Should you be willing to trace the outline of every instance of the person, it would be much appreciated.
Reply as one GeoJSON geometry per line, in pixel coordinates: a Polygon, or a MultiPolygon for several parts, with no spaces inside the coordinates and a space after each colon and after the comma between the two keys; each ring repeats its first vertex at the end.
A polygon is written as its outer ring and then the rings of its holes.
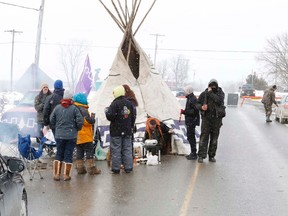
{"type": "MultiPolygon", "coordinates": [[[[56,80],[54,83],[54,90],[52,94],[48,96],[46,100],[45,101],[43,113],[44,115],[44,126],[49,126],[50,122],[50,116],[56,106],[56,105],[60,104],[61,100],[63,99],[63,95],[65,90],[63,87],[63,82],[60,80],[56,80]]],[[[54,129],[53,132],[54,133],[55,133],[54,129]]]]}
{"type": "Polygon", "coordinates": [[[265,112],[266,116],[266,122],[272,122],[272,119],[271,121],[270,117],[272,113],[272,106],[274,103],[277,107],[278,105],[275,99],[275,92],[278,86],[274,85],[272,87],[266,90],[265,91],[263,97],[261,101],[264,105],[265,112]]]}
{"type": "MultiPolygon", "coordinates": [[[[162,154],[168,154],[171,150],[171,134],[173,133],[173,129],[168,127],[168,126],[161,122],[156,118],[153,118],[149,116],[147,119],[146,124],[144,139],[144,143],[148,138],[149,140],[153,139],[157,140],[158,143],[157,144],[162,150],[162,154]]],[[[156,154],[156,150],[154,149],[153,151],[151,148],[151,152],[153,155],[156,154]]]]}
{"type": "Polygon", "coordinates": [[[135,121],[134,108],[131,102],[125,98],[125,90],[122,85],[114,88],[113,93],[115,99],[112,102],[109,107],[105,108],[105,114],[108,121],[110,121],[110,149],[112,157],[112,167],[111,171],[115,174],[119,174],[121,165],[123,162],[125,172],[130,173],[133,169],[132,144],[132,138],[131,140],[132,131],[131,129],[134,125],[135,121]]]}
{"type": "Polygon", "coordinates": [[[34,107],[37,112],[37,122],[39,134],[39,137],[37,137],[37,141],[40,142],[43,136],[44,118],[44,106],[45,102],[49,95],[53,94],[52,93],[49,88],[48,84],[44,83],[41,85],[41,89],[38,95],[35,97],[34,102],[34,107]]]}
{"type": "MultiPolygon", "coordinates": [[[[136,107],[138,106],[138,102],[136,98],[135,94],[131,88],[126,84],[123,85],[123,86],[125,90],[125,97],[132,103],[134,110],[134,115],[136,120],[137,113],[137,111],[136,107]]],[[[134,159],[134,133],[138,132],[137,131],[137,128],[135,124],[134,125],[132,128],[132,133],[131,137],[132,141],[132,155],[134,159]]]]}
{"type": "Polygon", "coordinates": [[[225,109],[224,102],[225,94],[222,89],[222,88],[218,86],[218,81],[215,79],[211,79],[209,82],[208,87],[205,91],[200,94],[196,104],[196,106],[200,111],[202,120],[201,125],[201,131],[199,143],[198,156],[198,162],[203,164],[203,160],[207,157],[207,152],[208,150],[209,162],[216,162],[215,155],[216,157],[216,152],[218,144],[218,138],[220,133],[220,129],[222,125],[222,120],[225,115],[225,109]],[[209,141],[209,147],[207,146],[209,141]]]}
{"type": "Polygon", "coordinates": [[[60,175],[62,166],[64,163],[64,173],[63,177],[64,181],[69,181],[71,178],[72,169],[73,165],[72,162],[74,148],[75,148],[78,131],[80,131],[84,123],[84,119],[79,110],[73,103],[72,99],[73,95],[68,91],[66,90],[60,104],[56,105],[56,106],[51,114],[50,119],[50,125],[51,129],[55,131],[55,137],[57,148],[55,159],[53,162],[53,177],[55,181],[60,181],[60,175]]]}
{"type": "Polygon", "coordinates": [[[185,115],[185,122],[187,130],[187,140],[189,141],[191,152],[190,154],[185,157],[189,160],[196,160],[197,158],[197,150],[196,145],[195,130],[196,126],[199,126],[200,122],[200,116],[199,111],[196,106],[197,101],[197,97],[194,95],[192,85],[187,85],[189,86],[184,87],[184,94],[187,100],[186,101],[185,110],[181,109],[180,113],[185,115]]]}
{"type": "Polygon", "coordinates": [[[95,123],[95,114],[93,113],[90,114],[88,110],[89,108],[86,94],[84,93],[78,93],[73,96],[74,105],[78,108],[84,119],[84,123],[82,128],[79,132],[78,130],[76,149],[76,158],[77,170],[78,174],[84,174],[88,172],[90,175],[99,174],[101,173],[101,170],[96,167],[94,160],[94,149],[93,142],[94,138],[93,133],[94,135],[93,127],[95,123]],[[89,169],[86,170],[84,158],[85,156],[86,160],[89,169]]]}

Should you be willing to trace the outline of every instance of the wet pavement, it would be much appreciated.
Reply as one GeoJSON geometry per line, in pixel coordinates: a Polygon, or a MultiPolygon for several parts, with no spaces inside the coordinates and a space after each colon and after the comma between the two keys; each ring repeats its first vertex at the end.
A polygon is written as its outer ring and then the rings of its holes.
{"type": "Polygon", "coordinates": [[[55,182],[52,178],[52,159],[48,159],[48,168],[41,170],[43,177],[42,181],[36,174],[33,181],[29,181],[27,173],[25,175],[29,206],[29,215],[35,216],[58,215],[88,216],[92,215],[117,216],[165,216],[219,216],[260,216],[264,215],[275,216],[283,216],[288,214],[288,165],[287,125],[276,122],[266,123],[264,111],[246,103],[242,107],[227,107],[227,115],[223,121],[216,158],[217,163],[211,163],[206,159],[202,165],[194,161],[188,161],[184,156],[168,155],[162,156],[162,163],[156,166],[136,165],[132,173],[128,174],[122,172],[118,175],[110,174],[106,161],[97,161],[98,167],[102,169],[102,174],[94,176],[86,175],[77,175],[73,168],[72,180],[68,182],[55,182]]]}

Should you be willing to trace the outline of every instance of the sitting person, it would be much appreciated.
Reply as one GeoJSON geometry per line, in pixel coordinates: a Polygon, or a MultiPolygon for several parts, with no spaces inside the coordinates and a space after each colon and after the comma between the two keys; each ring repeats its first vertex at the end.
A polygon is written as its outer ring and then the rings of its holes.
{"type": "MultiPolygon", "coordinates": [[[[170,128],[166,125],[158,120],[159,119],[149,117],[146,122],[146,126],[145,133],[144,142],[148,139],[154,139],[158,141],[157,147],[158,146],[161,148],[162,152],[162,154],[169,154],[167,153],[171,152],[171,134],[173,133],[173,129],[170,128]]],[[[147,149],[153,153],[151,154],[156,154],[156,149],[149,149],[149,148],[147,149]]]]}

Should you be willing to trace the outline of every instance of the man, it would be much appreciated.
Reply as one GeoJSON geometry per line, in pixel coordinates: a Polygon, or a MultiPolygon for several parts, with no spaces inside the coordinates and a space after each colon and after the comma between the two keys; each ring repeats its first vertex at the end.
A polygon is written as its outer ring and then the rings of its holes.
{"type": "Polygon", "coordinates": [[[272,119],[271,121],[270,117],[272,113],[272,108],[273,102],[277,107],[278,105],[275,99],[275,92],[278,86],[274,85],[273,86],[265,91],[263,97],[261,101],[264,105],[266,117],[266,122],[272,122],[272,119]]]}
{"type": "Polygon", "coordinates": [[[125,90],[123,86],[119,86],[113,89],[113,94],[115,99],[112,102],[110,106],[106,108],[105,113],[107,120],[110,121],[110,149],[112,157],[112,173],[119,174],[120,170],[121,164],[123,164],[126,173],[130,173],[133,169],[132,144],[132,129],[134,125],[136,116],[134,113],[134,108],[131,102],[125,98],[125,90]]]}
{"type": "Polygon", "coordinates": [[[202,121],[201,126],[201,132],[199,144],[198,157],[198,162],[203,164],[203,160],[207,157],[208,152],[209,160],[211,162],[216,162],[215,158],[218,142],[218,138],[220,133],[220,129],[222,125],[222,118],[225,117],[225,110],[224,101],[225,95],[221,87],[219,87],[216,79],[211,79],[206,90],[200,94],[196,106],[201,112],[202,121]],[[209,147],[207,146],[209,141],[209,147]]]}
{"type": "Polygon", "coordinates": [[[196,106],[197,99],[193,92],[193,90],[192,86],[187,86],[185,87],[184,88],[184,92],[186,99],[187,97],[186,103],[185,110],[181,109],[181,114],[185,114],[185,122],[187,130],[187,139],[189,142],[191,150],[191,153],[185,157],[189,160],[196,160],[197,158],[196,138],[195,137],[195,127],[199,125],[200,123],[200,118],[199,111],[196,106]]]}
{"type": "MultiPolygon", "coordinates": [[[[145,132],[144,141],[148,139],[153,139],[157,140],[158,144],[157,145],[161,148],[162,152],[162,154],[167,154],[171,152],[171,134],[173,133],[173,129],[168,127],[168,126],[161,122],[156,118],[148,117],[146,124],[145,132]]],[[[154,156],[156,153],[156,148],[152,149],[147,148],[154,156]]]]}

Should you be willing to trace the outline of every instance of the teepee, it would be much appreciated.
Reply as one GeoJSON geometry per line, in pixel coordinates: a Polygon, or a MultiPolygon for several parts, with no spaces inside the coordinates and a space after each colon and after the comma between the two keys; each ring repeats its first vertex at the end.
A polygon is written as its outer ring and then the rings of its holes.
{"type": "Polygon", "coordinates": [[[148,57],[136,41],[134,37],[143,22],[154,5],[156,0],[152,2],[143,18],[133,33],[133,26],[140,8],[141,0],[111,0],[110,9],[112,6],[114,13],[100,0],[99,0],[120,29],[125,34],[119,47],[108,76],[103,82],[100,88],[90,100],[90,108],[91,112],[95,112],[98,119],[98,126],[99,126],[105,142],[110,138],[105,137],[109,132],[109,123],[106,119],[104,109],[110,105],[114,98],[112,93],[114,88],[117,86],[125,84],[129,85],[134,92],[138,101],[136,124],[138,129],[144,129],[147,115],[157,118],[161,121],[169,121],[169,124],[179,129],[179,113],[181,106],[166,84],[162,79],[160,74],[156,71],[148,57]]]}

